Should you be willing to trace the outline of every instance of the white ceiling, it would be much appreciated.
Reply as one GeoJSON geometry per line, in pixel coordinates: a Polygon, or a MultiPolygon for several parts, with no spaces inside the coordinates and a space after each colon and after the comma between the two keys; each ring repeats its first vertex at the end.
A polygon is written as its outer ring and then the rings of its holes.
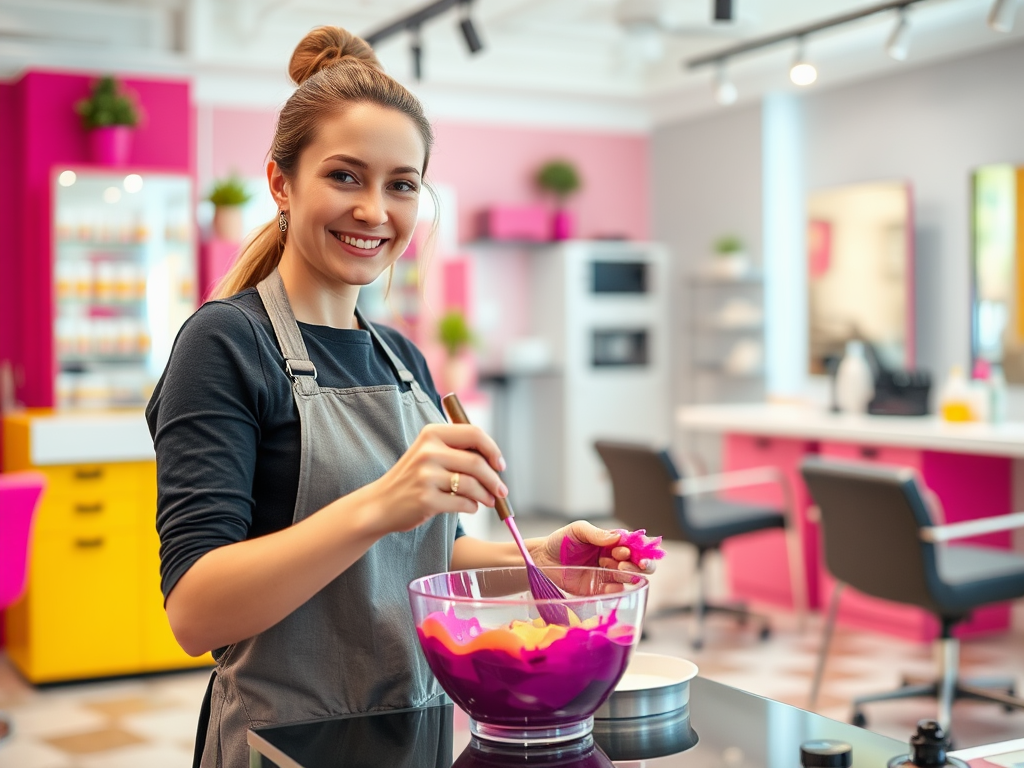
{"type": "MultiPolygon", "coordinates": [[[[380,43],[377,50],[388,71],[415,88],[435,116],[575,125],[642,131],[657,123],[718,108],[711,95],[710,70],[688,71],[682,61],[736,43],[878,4],[878,0],[734,0],[736,19],[731,23],[711,22],[712,0],[474,0],[473,17],[486,48],[470,57],[458,30],[455,10],[435,18],[423,28],[424,80],[413,81],[407,39],[404,34],[380,43]],[[656,24],[624,24],[627,17],[656,24]]],[[[337,24],[363,34],[426,4],[429,0],[0,0],[0,75],[10,76],[28,66],[55,66],[87,69],[188,74],[194,77],[199,102],[265,106],[280,104],[291,90],[284,72],[294,44],[314,25],[337,24]]],[[[1024,37],[1024,12],[1012,34],[993,33],[984,22],[992,0],[925,0],[909,9],[913,32],[910,60],[898,64],[883,54],[884,42],[896,20],[893,13],[882,14],[810,37],[807,52],[819,67],[819,88],[1016,41],[1024,37]]],[[[793,46],[782,45],[738,58],[729,69],[744,102],[771,90],[791,88],[787,74],[793,46]]]]}

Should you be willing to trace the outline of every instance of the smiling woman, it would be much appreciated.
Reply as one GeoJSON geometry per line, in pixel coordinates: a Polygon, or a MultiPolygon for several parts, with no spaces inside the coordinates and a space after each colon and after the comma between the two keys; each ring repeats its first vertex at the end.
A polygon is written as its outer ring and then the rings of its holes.
{"type": "MultiPolygon", "coordinates": [[[[218,663],[204,706],[195,764],[203,766],[247,766],[246,732],[251,726],[421,705],[442,693],[418,646],[406,587],[415,579],[452,569],[523,564],[514,543],[483,542],[461,534],[455,513],[472,513],[508,494],[498,474],[505,464],[495,443],[475,426],[446,424],[422,353],[396,330],[369,324],[355,307],[360,287],[370,283],[400,257],[412,237],[433,136],[416,98],[382,71],[367,44],[338,28],[319,28],[300,42],[289,67],[298,88],[281,111],[267,166],[267,181],[280,213],[250,240],[217,294],[184,324],[147,411],[157,457],[161,577],[169,622],[181,646],[194,655],[213,649],[218,663]]],[[[527,544],[537,565],[556,565],[564,537],[596,551],[603,566],[638,571],[619,535],[581,522],[527,544]]]]}

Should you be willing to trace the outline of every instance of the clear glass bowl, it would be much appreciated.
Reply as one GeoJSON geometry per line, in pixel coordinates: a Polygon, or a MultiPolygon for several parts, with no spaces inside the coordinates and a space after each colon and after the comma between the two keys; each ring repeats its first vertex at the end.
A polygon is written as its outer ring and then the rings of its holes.
{"type": "Polygon", "coordinates": [[[552,743],[579,738],[593,730],[593,714],[612,692],[639,641],[648,587],[648,579],[636,574],[593,567],[554,567],[541,569],[567,595],[563,601],[535,601],[531,595],[525,567],[480,569],[437,574],[417,579],[409,585],[410,601],[421,646],[431,669],[448,695],[469,715],[471,732],[481,739],[516,744],[552,743]],[[545,623],[539,616],[538,604],[560,604],[569,610],[569,626],[545,623]]]}

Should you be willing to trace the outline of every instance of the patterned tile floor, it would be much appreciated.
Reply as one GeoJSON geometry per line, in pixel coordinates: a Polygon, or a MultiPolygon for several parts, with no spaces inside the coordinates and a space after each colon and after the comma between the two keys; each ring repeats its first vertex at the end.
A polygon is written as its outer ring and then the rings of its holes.
{"type": "MultiPolygon", "coordinates": [[[[190,765],[196,718],[209,673],[205,670],[40,688],[28,686],[0,653],[0,710],[5,710],[15,724],[12,736],[0,745],[0,768],[179,768],[190,765]]],[[[655,619],[647,623],[648,637],[641,644],[641,650],[690,657],[705,677],[805,708],[821,632],[821,617],[812,615],[801,632],[793,614],[769,610],[774,632],[768,640],[760,643],[751,629],[740,629],[727,617],[713,617],[708,623],[704,650],[693,652],[687,643],[689,619],[683,617],[655,619]]],[[[931,674],[931,647],[896,640],[882,635],[839,628],[835,637],[817,710],[842,721],[848,717],[850,697],[895,687],[901,674],[931,674]]],[[[1011,675],[1024,690],[1024,635],[1010,633],[963,643],[961,661],[963,676],[1011,675]]],[[[954,726],[958,748],[1024,737],[1024,713],[1007,714],[993,705],[960,702],[954,709],[954,726]]],[[[935,705],[925,700],[876,704],[866,709],[870,729],[905,741],[919,718],[935,716],[935,705]]],[[[677,599],[673,585],[688,583],[692,557],[683,550],[671,549],[652,585],[651,608],[667,605],[677,599]]]]}

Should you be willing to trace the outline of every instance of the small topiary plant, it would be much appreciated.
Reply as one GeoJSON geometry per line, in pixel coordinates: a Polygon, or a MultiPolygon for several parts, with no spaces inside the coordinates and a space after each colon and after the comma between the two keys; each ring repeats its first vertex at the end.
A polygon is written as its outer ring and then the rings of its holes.
{"type": "Polygon", "coordinates": [[[720,256],[729,256],[733,254],[744,252],[744,243],[738,236],[732,235],[726,235],[717,239],[714,243],[714,252],[720,256]]]}
{"type": "Polygon", "coordinates": [[[90,96],[75,103],[75,111],[79,114],[83,126],[86,130],[119,125],[134,127],[138,124],[141,110],[132,97],[122,89],[121,84],[112,76],[105,76],[94,82],[90,96]]]}
{"type": "Polygon", "coordinates": [[[450,309],[440,318],[438,326],[438,336],[449,357],[455,357],[465,348],[472,344],[475,339],[463,313],[457,309],[450,309]]]}
{"type": "Polygon", "coordinates": [[[245,204],[252,198],[252,194],[248,191],[244,182],[237,174],[232,173],[228,177],[215,181],[207,199],[216,206],[236,206],[245,204]]]}
{"type": "Polygon", "coordinates": [[[566,198],[581,187],[581,179],[574,165],[566,160],[553,160],[541,166],[536,177],[536,182],[539,187],[554,194],[561,205],[565,203],[566,198]]]}

